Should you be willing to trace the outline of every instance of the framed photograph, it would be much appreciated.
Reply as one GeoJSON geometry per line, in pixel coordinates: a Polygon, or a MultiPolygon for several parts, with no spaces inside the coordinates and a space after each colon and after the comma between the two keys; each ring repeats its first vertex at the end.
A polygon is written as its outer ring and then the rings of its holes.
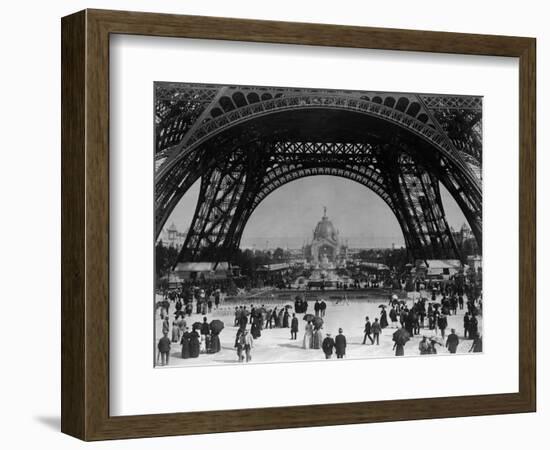
{"type": "Polygon", "coordinates": [[[527,38],[97,10],[87,10],[62,18],[62,431],[85,440],[94,440],[329,425],[536,411],[535,173],[535,39],[527,38]]]}

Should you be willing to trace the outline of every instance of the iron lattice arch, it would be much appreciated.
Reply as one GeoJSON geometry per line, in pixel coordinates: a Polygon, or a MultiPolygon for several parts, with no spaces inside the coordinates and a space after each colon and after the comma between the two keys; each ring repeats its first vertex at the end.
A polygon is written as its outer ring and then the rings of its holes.
{"type": "Polygon", "coordinates": [[[276,189],[299,178],[316,175],[335,175],[355,181],[372,190],[384,200],[398,220],[411,256],[420,259],[457,257],[462,259],[445,217],[439,187],[442,183],[461,207],[481,249],[481,97],[473,97],[274,88],[158,83],[156,87],[156,158],[155,195],[157,237],[178,201],[197,180],[201,179],[199,199],[179,260],[229,260],[238,247],[246,223],[259,203],[276,189]]]}

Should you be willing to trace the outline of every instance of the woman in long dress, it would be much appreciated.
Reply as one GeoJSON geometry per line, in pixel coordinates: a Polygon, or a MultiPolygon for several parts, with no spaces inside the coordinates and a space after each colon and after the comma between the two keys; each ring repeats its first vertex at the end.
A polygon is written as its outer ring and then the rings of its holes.
{"type": "Polygon", "coordinates": [[[180,340],[181,335],[181,331],[178,323],[177,320],[174,320],[172,324],[172,342],[175,343],[179,342],[180,340]]]}
{"type": "Polygon", "coordinates": [[[313,326],[310,320],[305,327],[305,331],[303,343],[303,348],[305,349],[309,349],[312,347],[313,331],[313,326]]]}
{"type": "Polygon", "coordinates": [[[277,324],[278,322],[278,327],[283,327],[284,325],[283,326],[284,309],[282,308],[279,310],[277,324]]]}
{"type": "Polygon", "coordinates": [[[380,321],[380,325],[382,329],[388,327],[387,313],[386,312],[385,308],[382,308],[380,321]]]}
{"type": "Polygon", "coordinates": [[[312,341],[312,348],[315,349],[321,349],[323,340],[323,335],[320,327],[315,329],[313,332],[312,341]]]}
{"type": "Polygon", "coordinates": [[[189,354],[190,358],[195,358],[199,356],[200,352],[200,337],[198,333],[194,330],[190,333],[189,354]]]}
{"type": "Polygon", "coordinates": [[[181,340],[182,349],[181,350],[181,355],[183,359],[188,359],[190,356],[190,343],[191,337],[190,333],[186,330],[183,334],[181,340]]]}
{"type": "Polygon", "coordinates": [[[216,353],[220,351],[221,350],[221,346],[219,337],[219,333],[213,331],[211,334],[211,338],[210,353],[216,353]]]}
{"type": "Polygon", "coordinates": [[[255,316],[252,320],[251,330],[251,334],[254,339],[256,339],[260,337],[261,336],[261,332],[260,321],[258,316],[255,316]]]}
{"type": "Polygon", "coordinates": [[[288,328],[289,326],[289,313],[287,308],[284,309],[283,320],[283,325],[282,323],[283,328],[288,328]]]}

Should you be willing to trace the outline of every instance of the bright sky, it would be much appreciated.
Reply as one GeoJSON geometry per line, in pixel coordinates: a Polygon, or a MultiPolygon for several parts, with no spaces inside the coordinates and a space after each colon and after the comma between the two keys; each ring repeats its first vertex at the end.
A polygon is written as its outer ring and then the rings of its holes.
{"type": "MultiPolygon", "coordinates": [[[[313,230],[323,214],[323,207],[327,206],[327,216],[339,230],[342,238],[349,241],[349,246],[362,248],[400,246],[404,245],[403,235],[395,217],[385,202],[371,190],[356,182],[339,177],[319,175],[296,180],[281,187],[265,198],[252,215],[245,228],[241,242],[241,247],[271,248],[280,247],[299,248],[306,241],[311,240],[313,230]]],[[[182,199],[165,225],[169,226],[173,221],[179,231],[187,231],[194,213],[199,191],[198,181],[182,199]]],[[[456,202],[441,185],[442,199],[449,224],[456,229],[460,228],[466,221],[456,202]]]]}

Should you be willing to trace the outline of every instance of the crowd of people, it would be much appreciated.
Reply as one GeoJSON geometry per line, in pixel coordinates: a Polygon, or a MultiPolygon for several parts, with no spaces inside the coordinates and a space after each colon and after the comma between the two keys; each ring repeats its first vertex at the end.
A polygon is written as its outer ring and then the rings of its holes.
{"type": "MultiPolygon", "coordinates": [[[[379,317],[365,317],[362,344],[379,345],[384,339],[391,338],[395,356],[403,356],[408,342],[418,335],[418,354],[423,355],[437,354],[437,346],[451,353],[456,353],[462,340],[471,340],[469,352],[482,352],[482,338],[479,328],[479,318],[482,314],[483,308],[481,293],[467,287],[447,284],[434,286],[417,299],[399,299],[397,295],[391,295],[387,303],[380,304],[379,317]],[[448,334],[450,316],[457,316],[460,312],[463,316],[463,331],[461,338],[457,332],[456,320],[452,320],[453,326],[448,334]],[[392,329],[388,334],[385,329],[392,329]]],[[[269,330],[282,328],[289,329],[291,342],[301,340],[297,347],[306,350],[321,350],[327,360],[335,354],[338,359],[345,358],[348,342],[341,326],[335,335],[324,331],[325,319],[327,312],[327,302],[320,297],[315,300],[312,313],[308,313],[309,303],[302,295],[297,295],[293,304],[254,304],[233,306],[233,326],[236,330],[234,345],[238,362],[251,362],[255,343],[269,330]],[[299,337],[301,320],[305,322],[303,335],[299,337]]],[[[168,365],[172,345],[181,345],[181,359],[196,358],[203,354],[217,353],[221,350],[220,335],[224,325],[220,320],[208,321],[207,315],[216,311],[223,302],[223,290],[213,285],[209,290],[198,287],[187,287],[165,292],[157,305],[162,322],[162,336],[159,340],[157,364],[168,365]],[[199,314],[203,317],[202,321],[188,325],[192,314],[199,314]],[[175,308],[170,315],[172,304],[175,308]]],[[[226,305],[224,312],[231,314],[226,305]]]]}

